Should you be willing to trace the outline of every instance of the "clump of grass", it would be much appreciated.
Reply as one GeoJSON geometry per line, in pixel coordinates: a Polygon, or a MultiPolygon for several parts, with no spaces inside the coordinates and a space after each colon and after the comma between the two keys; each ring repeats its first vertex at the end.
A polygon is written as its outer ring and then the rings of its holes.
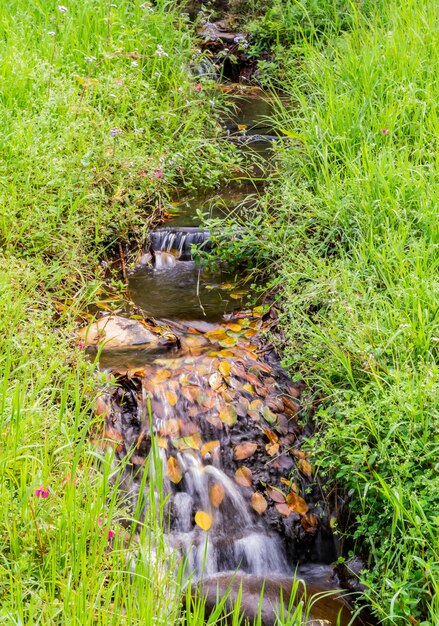
{"type": "Polygon", "coordinates": [[[334,477],[348,491],[356,518],[355,538],[361,539],[358,549],[369,556],[366,597],[385,624],[434,624],[439,622],[438,592],[439,568],[438,515],[439,492],[437,474],[438,431],[439,263],[437,136],[438,124],[438,27],[435,2],[429,0],[403,5],[397,2],[379,3],[368,20],[358,14],[349,32],[328,38],[324,46],[305,40],[292,50],[284,87],[295,104],[279,115],[279,128],[291,142],[278,149],[278,179],[268,191],[266,205],[246,221],[252,225],[250,236],[241,238],[242,248],[254,260],[269,258],[283,311],[282,327],[287,337],[285,364],[305,377],[326,399],[317,418],[325,426],[323,434],[312,442],[318,469],[334,477]],[[299,50],[301,65],[293,62],[299,50]]]}
{"type": "MultiPolygon", "coordinates": [[[[169,195],[178,188],[215,185],[239,161],[232,147],[220,143],[215,110],[217,96],[207,95],[208,85],[191,74],[190,67],[200,58],[185,17],[170,2],[69,2],[62,4],[12,0],[0,7],[0,74],[0,140],[2,155],[0,170],[0,352],[0,494],[0,622],[9,623],[123,624],[176,622],[180,600],[168,590],[173,586],[173,569],[164,550],[158,549],[157,568],[141,560],[133,574],[124,549],[132,546],[132,539],[117,522],[124,506],[108,479],[114,472],[110,459],[89,442],[90,432],[96,428],[92,407],[106,380],[85,361],[83,351],[75,339],[78,316],[96,296],[104,277],[98,261],[105,250],[137,228],[146,229],[160,212],[169,195]]],[[[143,535],[161,541],[157,524],[146,521],[143,535]]]]}

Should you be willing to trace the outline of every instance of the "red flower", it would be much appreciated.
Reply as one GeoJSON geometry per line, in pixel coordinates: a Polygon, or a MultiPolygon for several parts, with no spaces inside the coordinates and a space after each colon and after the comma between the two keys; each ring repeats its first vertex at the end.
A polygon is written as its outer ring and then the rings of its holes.
{"type": "Polygon", "coordinates": [[[36,497],[45,499],[49,497],[49,490],[42,485],[41,487],[35,490],[35,495],[36,497]]]}

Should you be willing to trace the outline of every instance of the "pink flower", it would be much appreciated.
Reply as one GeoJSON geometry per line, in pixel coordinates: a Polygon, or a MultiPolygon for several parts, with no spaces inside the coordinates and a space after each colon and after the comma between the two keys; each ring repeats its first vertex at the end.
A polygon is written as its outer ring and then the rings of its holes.
{"type": "Polygon", "coordinates": [[[153,178],[155,178],[159,179],[163,178],[164,174],[163,170],[159,169],[157,169],[153,174],[153,178]]]}
{"type": "Polygon", "coordinates": [[[49,497],[49,490],[42,485],[41,487],[35,490],[35,495],[37,498],[41,498],[45,499],[49,497]]]}
{"type": "Polygon", "coordinates": [[[381,132],[383,135],[387,135],[389,132],[389,130],[385,127],[383,128],[382,128],[381,132]]]}
{"type": "Polygon", "coordinates": [[[109,529],[108,532],[108,539],[111,540],[114,536],[115,534],[113,530],[111,529],[109,529]]]}
{"type": "Polygon", "coordinates": [[[196,90],[198,91],[202,91],[202,89],[203,89],[201,84],[199,83],[197,83],[195,87],[196,90]]]}
{"type": "Polygon", "coordinates": [[[85,342],[81,340],[79,342],[78,340],[77,347],[81,350],[85,348],[85,342]]]}

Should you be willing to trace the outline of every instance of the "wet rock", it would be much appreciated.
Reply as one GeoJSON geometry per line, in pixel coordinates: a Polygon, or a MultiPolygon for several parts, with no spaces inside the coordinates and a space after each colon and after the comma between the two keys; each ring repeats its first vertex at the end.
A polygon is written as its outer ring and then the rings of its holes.
{"type": "Polygon", "coordinates": [[[87,327],[81,330],[80,335],[86,346],[97,346],[102,344],[104,349],[108,350],[131,346],[138,346],[148,344],[152,346],[156,346],[167,342],[160,335],[152,332],[140,321],[113,315],[101,318],[87,327]]]}
{"type": "MultiPolygon", "coordinates": [[[[200,586],[201,594],[206,597],[206,614],[212,613],[218,603],[218,599],[228,595],[225,607],[233,610],[242,587],[241,608],[247,619],[251,621],[256,620],[260,611],[262,626],[273,626],[278,623],[277,617],[281,604],[279,599],[282,592],[285,619],[288,620],[287,609],[294,582],[294,578],[276,576],[272,577],[265,577],[236,574],[232,572],[206,578],[202,582],[200,586]],[[264,591],[262,603],[260,599],[262,589],[264,591]]],[[[301,575],[296,595],[292,603],[297,604],[302,599],[307,599],[311,608],[309,614],[303,617],[302,624],[308,626],[360,626],[364,623],[359,619],[352,620],[352,616],[346,596],[339,590],[335,590],[333,584],[327,580],[327,576],[314,576],[311,571],[310,577],[304,577],[304,583],[301,575]]],[[[289,615],[290,619],[294,612],[294,606],[289,615]]]]}

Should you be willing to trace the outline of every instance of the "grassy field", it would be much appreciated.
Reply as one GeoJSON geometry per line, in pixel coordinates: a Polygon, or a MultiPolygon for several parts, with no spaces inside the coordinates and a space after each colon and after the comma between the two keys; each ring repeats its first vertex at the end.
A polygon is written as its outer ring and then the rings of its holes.
{"type": "Polygon", "coordinates": [[[237,260],[278,271],[270,286],[276,287],[283,314],[281,325],[286,338],[285,364],[304,378],[323,399],[317,420],[325,427],[311,444],[317,468],[331,477],[349,494],[356,521],[353,535],[359,540],[358,551],[368,557],[367,600],[384,624],[432,626],[439,623],[439,482],[438,475],[439,425],[438,397],[439,309],[439,174],[437,152],[439,124],[439,20],[435,0],[401,3],[390,0],[363,14],[355,12],[347,31],[331,30],[318,39],[313,34],[282,48],[281,87],[291,96],[292,106],[279,112],[278,127],[288,141],[278,149],[278,173],[257,213],[246,216],[247,235],[234,243],[237,260]]]}
{"type": "Polygon", "coordinates": [[[0,433],[0,624],[125,624],[174,623],[180,608],[172,566],[161,547],[155,517],[145,523],[143,551],[152,536],[158,542],[156,562],[131,562],[122,548],[130,544],[130,535],[116,523],[122,504],[116,501],[116,487],[110,488],[111,459],[94,448],[89,439],[95,418],[91,408],[106,380],[86,363],[75,333],[79,313],[96,298],[104,278],[101,257],[136,229],[138,238],[167,204],[174,189],[212,186],[237,163],[232,151],[218,142],[218,124],[204,82],[188,71],[200,57],[184,16],[172,2],[93,1],[57,3],[34,0],[8,0],[0,5],[0,139],[1,147],[0,182],[0,433]]]}

